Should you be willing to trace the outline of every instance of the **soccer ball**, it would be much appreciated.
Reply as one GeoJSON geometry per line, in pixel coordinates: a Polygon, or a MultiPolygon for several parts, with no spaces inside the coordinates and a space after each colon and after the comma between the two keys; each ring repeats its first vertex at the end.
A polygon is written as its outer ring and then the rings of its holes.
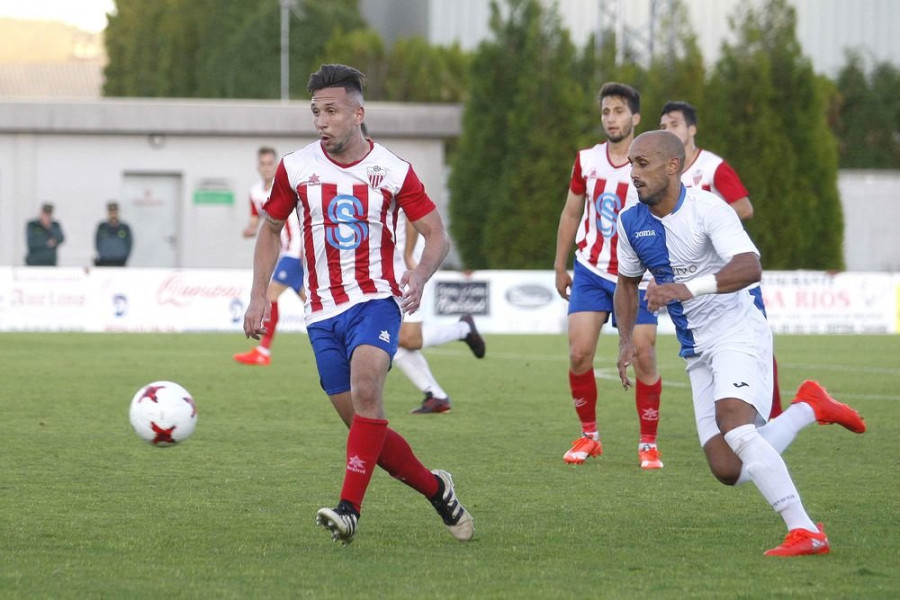
{"type": "Polygon", "coordinates": [[[170,446],[185,441],[194,431],[197,421],[197,411],[192,397],[186,389],[179,385],[169,381],[157,381],[140,388],[132,399],[129,416],[131,424],[138,436],[155,446],[170,446]]]}

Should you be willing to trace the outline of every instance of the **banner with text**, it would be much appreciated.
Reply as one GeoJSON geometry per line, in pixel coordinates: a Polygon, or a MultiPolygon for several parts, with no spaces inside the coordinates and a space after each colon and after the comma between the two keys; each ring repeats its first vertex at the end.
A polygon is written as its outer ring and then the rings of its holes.
{"type": "MultiPolygon", "coordinates": [[[[244,312],[249,300],[251,273],[249,269],[185,269],[0,267],[0,331],[182,332],[197,331],[241,332],[244,312]]],[[[900,333],[900,274],[846,272],[774,271],[763,274],[762,289],[770,324],[776,333],[818,334],[823,333],[900,333]]],[[[454,322],[467,313],[473,315],[484,333],[516,334],[521,333],[561,334],[567,330],[567,302],[556,293],[553,271],[495,271],[466,272],[438,271],[427,287],[421,310],[426,322],[454,322]]],[[[279,299],[279,331],[305,331],[303,307],[295,293],[287,290],[279,299]]],[[[669,318],[660,316],[660,333],[665,334],[675,331],[669,318]]],[[[610,327],[604,327],[606,333],[616,332],[610,327]]]]}

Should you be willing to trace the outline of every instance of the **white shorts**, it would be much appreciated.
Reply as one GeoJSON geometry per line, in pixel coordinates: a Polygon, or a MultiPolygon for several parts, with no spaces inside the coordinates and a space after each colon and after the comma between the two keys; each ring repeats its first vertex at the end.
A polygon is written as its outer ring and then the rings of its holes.
{"type": "MultiPolygon", "coordinates": [[[[407,313],[403,313],[402,323],[419,324],[423,323],[423,311],[421,307],[416,312],[411,314],[407,313]]],[[[423,299],[424,302],[424,296],[423,299]]]]}
{"type": "Polygon", "coordinates": [[[742,319],[739,325],[721,337],[700,356],[687,358],[686,371],[690,378],[697,431],[701,446],[705,445],[711,438],[720,433],[715,416],[715,402],[720,399],[737,398],[754,406],[759,416],[758,423],[762,424],[767,420],[771,409],[773,389],[773,346],[771,329],[760,313],[758,318],[742,319]]]}

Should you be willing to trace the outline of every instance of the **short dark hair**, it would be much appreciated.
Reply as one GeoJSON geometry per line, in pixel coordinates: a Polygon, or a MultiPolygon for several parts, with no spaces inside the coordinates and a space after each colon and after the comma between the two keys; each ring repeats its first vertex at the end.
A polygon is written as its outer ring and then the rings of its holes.
{"type": "Polygon", "coordinates": [[[263,146],[259,148],[257,153],[258,157],[269,154],[273,156],[277,156],[276,150],[272,147],[267,146],[263,146]]]}
{"type": "Polygon", "coordinates": [[[310,75],[307,86],[307,91],[312,95],[322,89],[336,87],[342,88],[349,93],[358,93],[361,99],[366,78],[364,74],[355,68],[341,64],[325,64],[320,66],[319,70],[310,75]]]}
{"type": "Polygon", "coordinates": [[[663,107],[659,116],[661,117],[672,112],[681,112],[684,117],[686,125],[691,126],[696,126],[697,120],[696,110],[694,106],[685,101],[668,101],[663,107]]]}
{"type": "Polygon", "coordinates": [[[622,83],[614,82],[607,82],[601,88],[598,94],[597,99],[598,104],[602,103],[602,100],[609,96],[621,97],[626,101],[632,114],[640,114],[640,94],[637,90],[630,86],[622,83]]]}

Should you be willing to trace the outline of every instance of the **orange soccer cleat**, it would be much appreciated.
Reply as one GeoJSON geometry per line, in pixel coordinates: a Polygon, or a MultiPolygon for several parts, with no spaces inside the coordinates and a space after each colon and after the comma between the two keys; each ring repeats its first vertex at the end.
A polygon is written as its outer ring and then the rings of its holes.
{"type": "Polygon", "coordinates": [[[599,440],[595,440],[591,437],[585,435],[574,441],[572,448],[567,451],[564,455],[564,461],[569,464],[582,464],[589,457],[595,457],[602,454],[602,446],[599,440]]]}
{"type": "Polygon", "coordinates": [[[866,429],[865,422],[856,410],[832,398],[821,385],[814,381],[808,380],[801,384],[792,403],[804,402],[810,405],[819,424],[828,424],[837,423],[855,433],[864,433],[866,429]]]}
{"type": "Polygon", "coordinates": [[[242,364],[261,366],[269,366],[271,361],[271,357],[260,352],[258,348],[256,348],[246,353],[240,353],[233,356],[234,360],[242,364]]]}
{"type": "Polygon", "coordinates": [[[646,470],[659,469],[663,468],[663,463],[660,459],[658,448],[654,445],[648,444],[641,444],[639,447],[639,458],[641,468],[646,470]]]}
{"type": "Polygon", "coordinates": [[[826,554],[830,552],[830,546],[822,523],[817,523],[818,532],[812,532],[805,529],[794,529],[789,531],[783,543],[776,547],[765,552],[764,556],[786,556],[784,557],[821,554],[826,554]]]}

